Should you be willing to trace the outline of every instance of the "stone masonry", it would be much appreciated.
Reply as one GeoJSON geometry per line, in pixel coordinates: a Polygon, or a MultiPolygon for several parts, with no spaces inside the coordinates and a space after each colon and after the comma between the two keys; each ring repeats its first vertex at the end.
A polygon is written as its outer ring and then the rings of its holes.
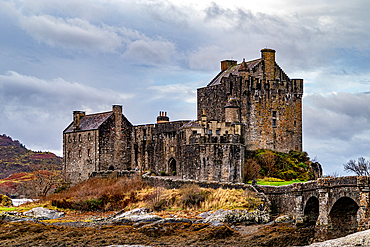
{"type": "Polygon", "coordinates": [[[166,112],[160,112],[155,124],[132,125],[122,113],[122,106],[113,106],[112,111],[89,115],[79,110],[73,113],[73,122],[63,131],[63,149],[65,177],[74,183],[89,178],[91,174],[107,170],[122,170],[138,169],[141,173],[148,170],[157,173],[175,174],[185,179],[227,182],[243,182],[245,151],[263,148],[284,152],[292,150],[302,150],[302,103],[303,79],[290,79],[275,61],[275,51],[271,49],[261,49],[261,58],[238,64],[235,60],[226,60],[221,62],[221,71],[206,87],[197,89],[198,120],[194,121],[170,121],[166,112]]]}

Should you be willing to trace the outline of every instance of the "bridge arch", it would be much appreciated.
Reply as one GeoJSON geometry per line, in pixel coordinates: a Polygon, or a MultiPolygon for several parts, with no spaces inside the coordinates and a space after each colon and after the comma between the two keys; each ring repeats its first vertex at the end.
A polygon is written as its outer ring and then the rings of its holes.
{"type": "Polygon", "coordinates": [[[307,223],[311,225],[315,225],[319,215],[319,199],[315,196],[311,196],[307,201],[304,208],[304,218],[305,223],[307,223]]]}
{"type": "Polygon", "coordinates": [[[330,238],[336,238],[341,237],[347,235],[356,231],[358,226],[357,214],[359,207],[356,201],[349,197],[344,196],[340,198],[335,202],[331,208],[328,218],[328,234],[330,238]]]}

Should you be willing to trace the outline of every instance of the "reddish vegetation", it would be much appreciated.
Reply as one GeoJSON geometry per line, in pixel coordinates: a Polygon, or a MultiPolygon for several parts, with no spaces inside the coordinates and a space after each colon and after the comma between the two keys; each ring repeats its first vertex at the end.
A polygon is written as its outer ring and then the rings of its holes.
{"type": "Polygon", "coordinates": [[[34,154],[29,158],[34,159],[52,159],[58,157],[55,154],[51,153],[40,153],[42,154],[37,153],[35,154],[34,154]]]}

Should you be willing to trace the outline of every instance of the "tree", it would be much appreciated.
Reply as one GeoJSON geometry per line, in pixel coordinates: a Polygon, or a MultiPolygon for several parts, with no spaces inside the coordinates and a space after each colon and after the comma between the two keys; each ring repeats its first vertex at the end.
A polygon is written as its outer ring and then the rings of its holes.
{"type": "Polygon", "coordinates": [[[261,160],[267,171],[267,174],[265,175],[270,176],[272,173],[272,171],[276,162],[275,160],[275,156],[273,152],[267,149],[265,153],[261,155],[261,160]]]}
{"type": "Polygon", "coordinates": [[[61,171],[51,170],[53,171],[42,170],[36,169],[30,174],[32,174],[31,178],[29,181],[23,182],[20,186],[22,187],[18,189],[27,196],[36,197],[42,198],[46,196],[51,190],[56,188],[61,185],[63,181],[61,173],[61,171]]]}
{"type": "Polygon", "coordinates": [[[248,159],[245,161],[244,172],[244,181],[247,182],[253,179],[254,175],[255,175],[257,179],[258,176],[261,168],[260,165],[253,159],[248,159]]]}
{"type": "Polygon", "coordinates": [[[370,176],[370,161],[365,159],[364,157],[359,157],[357,162],[357,164],[355,160],[351,160],[342,166],[344,166],[344,171],[349,172],[353,172],[357,174],[357,176],[370,176]]]}

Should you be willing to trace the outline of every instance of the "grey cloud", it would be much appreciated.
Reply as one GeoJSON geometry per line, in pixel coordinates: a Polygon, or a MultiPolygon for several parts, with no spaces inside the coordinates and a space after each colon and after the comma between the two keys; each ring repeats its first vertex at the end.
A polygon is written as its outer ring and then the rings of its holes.
{"type": "Polygon", "coordinates": [[[154,40],[147,38],[146,39],[136,40],[127,45],[127,49],[122,56],[124,60],[125,59],[135,64],[153,65],[166,63],[170,63],[173,57],[176,53],[176,49],[174,45],[170,42],[163,40],[154,40]]]}
{"type": "Polygon", "coordinates": [[[129,98],[134,96],[115,92],[108,90],[100,90],[84,85],[77,83],[70,83],[60,78],[50,81],[48,81],[33,77],[21,75],[11,71],[4,75],[0,75],[0,111],[2,114],[0,121],[0,130],[7,134],[11,135],[27,144],[30,147],[45,147],[45,142],[50,150],[58,150],[61,146],[60,139],[61,131],[68,125],[71,120],[73,110],[85,110],[89,113],[109,110],[113,104],[123,104],[129,98]]]}
{"type": "Polygon", "coordinates": [[[32,16],[28,17],[24,16],[20,18],[20,24],[23,29],[27,31],[27,33],[39,41],[43,41],[51,45],[61,45],[70,48],[101,50],[105,52],[112,52],[121,46],[121,39],[113,29],[106,26],[98,27],[93,25],[86,20],[76,18],[74,19],[66,19],[58,18],[48,15],[42,16],[32,16]]]}
{"type": "Polygon", "coordinates": [[[347,93],[337,93],[324,96],[317,94],[308,95],[304,97],[303,114],[304,138],[304,149],[313,156],[318,156],[319,161],[323,164],[327,174],[336,171],[341,174],[345,175],[342,165],[350,159],[356,159],[361,156],[369,156],[368,151],[370,147],[370,95],[362,93],[355,94],[347,93]]]}

